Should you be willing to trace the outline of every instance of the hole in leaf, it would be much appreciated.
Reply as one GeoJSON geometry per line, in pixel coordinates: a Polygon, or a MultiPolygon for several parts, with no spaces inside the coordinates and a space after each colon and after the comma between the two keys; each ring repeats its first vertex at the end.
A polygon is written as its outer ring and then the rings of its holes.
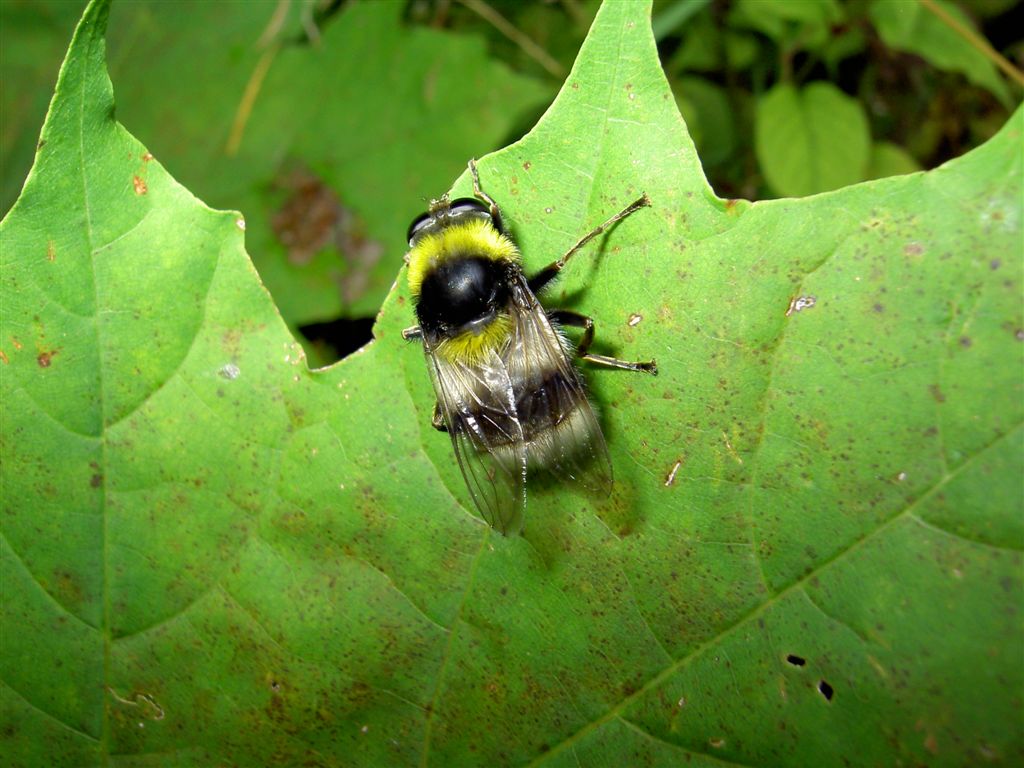
{"type": "Polygon", "coordinates": [[[834,691],[832,687],[828,682],[821,680],[818,685],[818,690],[824,697],[827,701],[831,701],[834,691]]]}
{"type": "Polygon", "coordinates": [[[322,361],[329,362],[336,361],[352,353],[372,340],[373,316],[363,318],[342,318],[331,321],[307,324],[299,327],[299,330],[311,344],[319,350],[322,361]]]}
{"type": "Polygon", "coordinates": [[[790,664],[794,666],[802,667],[806,664],[806,660],[804,658],[794,654],[790,654],[786,656],[786,661],[790,664]]]}

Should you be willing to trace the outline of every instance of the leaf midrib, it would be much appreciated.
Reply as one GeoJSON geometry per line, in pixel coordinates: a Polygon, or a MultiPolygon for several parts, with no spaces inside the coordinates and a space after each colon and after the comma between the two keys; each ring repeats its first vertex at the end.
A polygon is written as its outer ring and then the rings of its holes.
{"type": "Polygon", "coordinates": [[[85,234],[89,257],[93,299],[93,321],[97,354],[97,407],[99,411],[99,464],[101,468],[97,503],[101,521],[101,547],[102,579],[101,594],[102,610],[99,630],[102,638],[101,706],[101,726],[98,745],[102,765],[109,765],[112,730],[108,692],[110,685],[112,640],[111,636],[112,614],[110,589],[109,535],[107,509],[107,484],[108,480],[106,406],[99,306],[99,294],[96,277],[93,223],[90,201],[85,142],[85,121],[86,95],[96,44],[96,31],[105,26],[97,20],[101,4],[92,4],[88,9],[78,29],[90,37],[83,59],[79,85],[78,142],[79,146],[85,234]]]}

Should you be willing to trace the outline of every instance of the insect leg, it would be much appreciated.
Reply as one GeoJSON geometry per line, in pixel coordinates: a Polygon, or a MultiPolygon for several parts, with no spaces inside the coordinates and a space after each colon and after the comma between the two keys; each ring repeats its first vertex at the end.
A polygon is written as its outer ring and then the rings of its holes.
{"type": "Polygon", "coordinates": [[[470,159],[468,166],[472,177],[474,195],[488,204],[489,208],[489,213],[494,224],[499,232],[504,232],[500,210],[495,200],[483,191],[480,183],[478,170],[475,159],[470,159]]]}
{"type": "Polygon", "coordinates": [[[436,402],[435,403],[432,415],[432,426],[437,430],[441,432],[448,432],[448,429],[443,420],[439,404],[440,403],[436,402]]]}
{"type": "Polygon", "coordinates": [[[607,231],[620,221],[640,209],[651,205],[650,198],[645,194],[639,198],[585,235],[561,257],[541,270],[529,280],[529,287],[536,294],[559,273],[571,257],[593,239],[607,231]]]}
{"type": "Polygon", "coordinates": [[[404,329],[402,332],[403,339],[407,341],[422,339],[422,331],[418,325],[404,329]]]}
{"type": "Polygon", "coordinates": [[[589,353],[589,349],[594,337],[594,322],[592,318],[570,310],[550,310],[547,315],[554,321],[565,326],[580,327],[584,329],[583,335],[576,352],[581,359],[597,364],[613,368],[645,372],[657,375],[657,366],[654,360],[643,362],[632,362],[606,356],[589,353]]]}

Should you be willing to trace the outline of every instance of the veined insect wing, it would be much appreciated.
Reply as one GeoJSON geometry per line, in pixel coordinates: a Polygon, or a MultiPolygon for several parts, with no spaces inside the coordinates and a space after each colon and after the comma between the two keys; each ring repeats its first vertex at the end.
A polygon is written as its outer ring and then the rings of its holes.
{"type": "Polygon", "coordinates": [[[505,535],[517,532],[521,526],[526,503],[526,484],[527,454],[522,429],[514,409],[508,372],[500,356],[495,351],[472,366],[445,360],[425,340],[425,352],[442,417],[449,433],[460,470],[474,503],[487,523],[505,535]],[[488,392],[506,392],[507,396],[490,400],[486,407],[465,395],[485,381],[488,392]]]}

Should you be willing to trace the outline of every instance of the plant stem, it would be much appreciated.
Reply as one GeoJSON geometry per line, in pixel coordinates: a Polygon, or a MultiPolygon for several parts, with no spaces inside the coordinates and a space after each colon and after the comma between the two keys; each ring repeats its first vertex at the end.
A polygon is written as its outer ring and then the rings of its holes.
{"type": "Polygon", "coordinates": [[[542,48],[483,0],[458,0],[466,7],[494,26],[497,30],[518,46],[529,56],[539,63],[544,69],[557,78],[564,78],[566,73],[563,67],[542,48]]]}
{"type": "Polygon", "coordinates": [[[990,60],[1010,78],[1020,86],[1024,86],[1024,74],[1009,61],[995,50],[986,39],[954,17],[933,0],[919,0],[921,5],[952,29],[986,57],[990,60]]]}

